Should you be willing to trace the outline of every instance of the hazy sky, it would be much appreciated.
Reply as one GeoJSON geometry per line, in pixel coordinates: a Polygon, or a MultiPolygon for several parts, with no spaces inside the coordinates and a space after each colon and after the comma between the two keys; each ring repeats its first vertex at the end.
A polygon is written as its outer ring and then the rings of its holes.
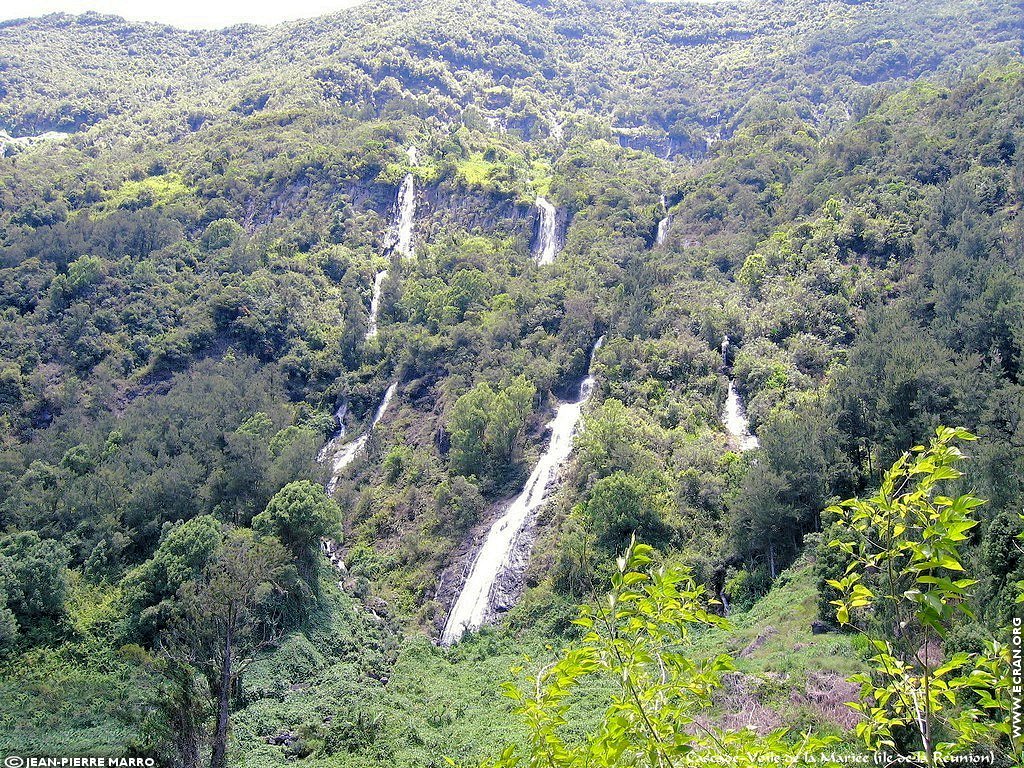
{"type": "Polygon", "coordinates": [[[134,21],[156,21],[187,28],[219,28],[239,23],[272,24],[288,20],[318,16],[357,4],[362,0],[221,0],[1,0],[0,5],[0,20],[42,15],[54,12],[82,13],[89,10],[118,15],[134,21]]]}

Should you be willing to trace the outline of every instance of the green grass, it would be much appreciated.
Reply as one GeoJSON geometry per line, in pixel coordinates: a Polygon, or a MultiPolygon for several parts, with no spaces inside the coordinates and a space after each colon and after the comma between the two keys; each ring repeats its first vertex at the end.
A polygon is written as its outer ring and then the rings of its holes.
{"type": "MultiPolygon", "coordinates": [[[[303,755],[302,765],[362,768],[371,766],[422,767],[445,766],[445,758],[470,765],[525,737],[522,724],[501,692],[501,684],[515,676],[529,677],[555,656],[562,641],[544,636],[544,629],[558,624],[536,604],[525,622],[519,614],[511,627],[489,628],[450,649],[440,649],[419,635],[403,640],[385,683],[365,678],[358,663],[336,659],[315,636],[309,642],[291,639],[258,667],[259,681],[251,676],[246,691],[262,690],[264,695],[234,716],[235,763],[252,768],[283,765],[290,751],[303,755]],[[288,731],[302,737],[299,749],[266,744],[267,737],[288,731]]],[[[696,639],[694,655],[705,656],[728,651],[736,655],[765,633],[758,648],[736,661],[744,693],[724,696],[717,715],[729,724],[732,707],[740,707],[769,723],[777,722],[826,733],[842,733],[832,719],[846,711],[841,701],[825,699],[831,684],[859,669],[863,655],[854,638],[839,634],[813,635],[810,628],[817,606],[811,565],[803,560],[779,578],[774,589],[750,610],[733,616],[734,631],[709,633],[696,639]]],[[[593,680],[577,694],[572,706],[571,727],[580,735],[594,730],[608,701],[611,681],[593,680]]],[[[350,598],[333,593],[334,611],[319,632],[357,632],[358,615],[350,598]]],[[[376,656],[379,639],[365,638],[363,665],[376,656]]],[[[563,605],[550,608],[561,615],[563,605]]]]}
{"type": "MultiPolygon", "coordinates": [[[[341,593],[324,566],[325,591],[316,610],[300,631],[295,631],[245,672],[232,721],[231,764],[243,768],[267,768],[297,761],[310,768],[441,767],[447,758],[470,765],[525,737],[522,725],[500,685],[514,676],[528,677],[556,656],[563,640],[544,636],[555,626],[564,626],[565,602],[527,599],[511,625],[487,629],[450,649],[438,648],[419,634],[402,639],[398,630],[367,613],[356,600],[341,593]],[[288,734],[290,744],[269,743],[288,734]]],[[[0,751],[13,754],[120,755],[139,741],[142,724],[160,680],[130,650],[101,652],[88,639],[56,648],[37,650],[8,664],[0,673],[0,751]]],[[[723,701],[717,715],[728,719],[730,705],[742,706],[759,717],[821,732],[839,732],[824,710],[841,711],[841,702],[815,700],[808,690],[822,692],[822,673],[838,680],[860,669],[864,651],[850,635],[810,633],[816,602],[812,567],[804,560],[778,578],[775,587],[750,610],[733,616],[734,632],[712,632],[696,638],[694,655],[705,656],[727,651],[737,656],[761,636],[757,649],[737,659],[743,694],[723,701]]],[[[593,680],[575,696],[570,721],[579,735],[595,729],[608,699],[611,681],[593,680]]],[[[76,589],[76,615],[83,626],[103,627],[109,594],[76,589]]]]}
{"type": "Polygon", "coordinates": [[[141,725],[149,707],[149,696],[155,690],[156,678],[150,671],[136,663],[128,654],[70,643],[57,648],[39,648],[8,661],[0,672],[0,753],[30,755],[120,756],[139,738],[141,725]]]}
{"type": "Polygon", "coordinates": [[[458,163],[456,170],[457,175],[469,186],[474,187],[488,188],[491,184],[492,176],[499,167],[499,163],[487,161],[481,153],[474,153],[471,157],[458,163]]]}

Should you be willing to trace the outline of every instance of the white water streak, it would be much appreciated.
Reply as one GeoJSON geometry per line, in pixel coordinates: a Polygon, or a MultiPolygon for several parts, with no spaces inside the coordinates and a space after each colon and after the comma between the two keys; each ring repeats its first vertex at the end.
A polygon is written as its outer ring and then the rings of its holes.
{"type": "Polygon", "coordinates": [[[332,473],[326,487],[328,495],[333,495],[338,483],[341,473],[364,449],[370,433],[377,425],[386,413],[399,383],[393,382],[386,391],[380,403],[368,428],[355,440],[343,445],[334,445],[334,439],[323,449],[318,457],[321,462],[330,458],[332,463],[332,473]]]}
{"type": "MultiPolygon", "coordinates": [[[[492,526],[474,561],[464,586],[451,610],[442,634],[441,643],[447,645],[458,642],[466,631],[479,628],[492,616],[492,594],[499,575],[511,565],[516,549],[516,544],[527,525],[553,494],[556,489],[560,469],[571,453],[573,440],[583,407],[592,392],[595,381],[591,374],[581,381],[579,398],[574,402],[561,403],[556,409],[555,417],[549,424],[552,433],[547,448],[530,475],[522,491],[505,512],[492,526]]],[[[596,341],[591,353],[591,360],[603,341],[603,337],[596,341]]]]}
{"type": "Polygon", "coordinates": [[[664,244],[667,237],[669,224],[671,218],[667,211],[665,198],[663,194],[660,199],[662,211],[666,214],[658,223],[655,244],[659,246],[664,244]]]}
{"type": "Polygon", "coordinates": [[[408,173],[404,178],[399,189],[396,205],[396,218],[395,222],[396,240],[395,249],[405,258],[415,258],[415,252],[413,242],[413,230],[416,206],[415,189],[415,181],[412,173],[408,173]]]}
{"type": "Polygon", "coordinates": [[[745,411],[734,381],[730,380],[727,398],[722,418],[727,431],[733,439],[739,450],[745,452],[759,447],[759,439],[750,433],[745,411]]]}
{"type": "Polygon", "coordinates": [[[368,341],[376,337],[378,330],[378,319],[382,289],[384,283],[388,276],[387,270],[378,271],[375,276],[370,308],[370,312],[365,339],[368,341]]]}
{"type": "Polygon", "coordinates": [[[552,264],[557,253],[556,231],[556,208],[542,196],[537,196],[536,205],[540,213],[540,223],[537,242],[537,264],[542,265],[552,264]]]}

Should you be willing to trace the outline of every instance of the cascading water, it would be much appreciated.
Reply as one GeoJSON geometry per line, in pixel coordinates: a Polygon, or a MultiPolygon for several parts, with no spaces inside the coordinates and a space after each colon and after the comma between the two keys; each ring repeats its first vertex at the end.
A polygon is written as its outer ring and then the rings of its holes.
{"type": "Polygon", "coordinates": [[[49,143],[59,143],[69,138],[72,134],[66,132],[54,131],[49,131],[36,135],[32,135],[15,137],[4,130],[0,129],[0,155],[2,155],[2,150],[7,146],[23,149],[49,143]]]}
{"type": "Polygon", "coordinates": [[[538,265],[545,265],[553,263],[557,251],[556,232],[556,208],[542,196],[537,196],[536,205],[540,213],[540,220],[536,248],[536,257],[538,265]]]}
{"type": "Polygon", "coordinates": [[[748,421],[734,380],[730,379],[727,398],[722,418],[725,427],[740,451],[748,451],[759,447],[759,439],[750,433],[748,421]]]}
{"type": "Polygon", "coordinates": [[[550,131],[551,138],[559,142],[564,139],[564,126],[558,120],[556,113],[551,111],[546,114],[550,131]]]}
{"type": "Polygon", "coordinates": [[[399,383],[393,382],[386,391],[368,428],[355,440],[343,445],[336,445],[334,438],[320,453],[317,458],[322,462],[329,458],[332,462],[332,472],[326,488],[328,495],[333,495],[338,483],[341,471],[353,461],[364,449],[370,433],[384,417],[399,383]]]}
{"type": "MultiPolygon", "coordinates": [[[[389,241],[387,248],[396,251],[404,258],[412,258],[416,255],[413,242],[414,236],[414,223],[416,207],[415,177],[413,173],[409,172],[404,177],[399,188],[395,205],[395,216],[389,241]]],[[[411,146],[405,149],[410,167],[416,167],[418,163],[417,147],[411,146]]]]}
{"type": "Polygon", "coordinates": [[[415,183],[413,175],[410,171],[404,178],[400,187],[396,204],[396,236],[395,249],[405,258],[413,258],[415,254],[413,243],[413,228],[416,204],[415,195],[415,183]]]}
{"type": "Polygon", "coordinates": [[[667,210],[665,198],[663,194],[660,199],[662,211],[666,214],[659,221],[657,227],[656,239],[655,244],[659,246],[664,244],[666,240],[671,217],[667,210]]]}
{"type": "MultiPolygon", "coordinates": [[[[524,531],[542,506],[549,500],[556,489],[559,471],[571,452],[575,432],[584,406],[592,391],[595,381],[591,373],[581,381],[578,400],[560,404],[550,425],[551,435],[548,446],[530,475],[523,489],[503,514],[492,526],[474,561],[466,581],[451,610],[441,637],[442,644],[449,645],[459,641],[467,630],[476,629],[492,618],[495,611],[494,595],[499,577],[527,555],[521,545],[524,531]]],[[[595,342],[590,355],[591,363],[603,340],[603,336],[595,342]]]]}
{"type": "Polygon", "coordinates": [[[378,271],[375,276],[370,308],[370,312],[365,339],[368,341],[374,338],[378,332],[378,318],[382,288],[384,283],[388,276],[387,270],[378,271]]]}
{"type": "Polygon", "coordinates": [[[319,451],[316,458],[318,462],[323,462],[336,451],[343,442],[346,434],[346,428],[344,421],[347,411],[347,403],[342,403],[335,412],[335,420],[337,427],[326,444],[319,451]]]}
{"type": "Polygon", "coordinates": [[[749,432],[749,423],[738,391],[735,385],[735,381],[731,376],[731,367],[729,362],[730,346],[730,338],[726,333],[723,337],[720,349],[723,363],[722,370],[730,375],[726,404],[722,416],[722,421],[734,444],[743,452],[759,447],[759,439],[749,432]]]}

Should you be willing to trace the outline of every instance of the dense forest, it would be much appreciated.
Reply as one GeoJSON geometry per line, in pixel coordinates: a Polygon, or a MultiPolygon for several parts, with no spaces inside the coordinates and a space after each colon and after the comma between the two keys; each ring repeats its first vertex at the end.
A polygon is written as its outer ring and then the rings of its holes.
{"type": "Polygon", "coordinates": [[[687,764],[835,764],[882,749],[937,766],[937,753],[990,755],[992,766],[1018,765],[1021,745],[1008,731],[1009,633],[1024,582],[1024,5],[1002,0],[815,0],[703,3],[630,0],[373,0],[333,15],[275,26],[192,32],[92,13],[0,22],[0,753],[147,757],[162,766],[679,766],[687,764]],[[521,512],[473,620],[455,621],[496,531],[521,512]]]}

